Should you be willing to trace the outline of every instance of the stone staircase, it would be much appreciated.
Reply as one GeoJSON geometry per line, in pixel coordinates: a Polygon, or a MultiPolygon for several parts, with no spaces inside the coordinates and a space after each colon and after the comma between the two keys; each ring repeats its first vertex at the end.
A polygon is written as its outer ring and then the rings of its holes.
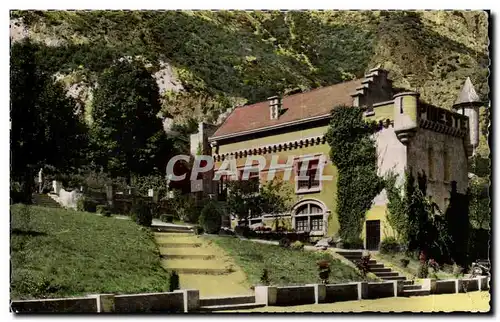
{"type": "Polygon", "coordinates": [[[46,194],[39,194],[37,193],[32,195],[32,201],[34,205],[45,207],[56,208],[62,208],[59,203],[46,194]]]}
{"type": "MultiPolygon", "coordinates": [[[[380,263],[373,259],[370,259],[369,264],[369,271],[375,275],[379,278],[384,281],[395,281],[393,280],[403,281],[403,296],[409,296],[430,295],[430,290],[422,289],[422,285],[416,285],[413,280],[407,280],[406,276],[401,276],[398,272],[392,271],[392,269],[388,267],[384,267],[384,263],[380,263]]],[[[354,263],[360,261],[362,256],[362,251],[357,251],[343,250],[341,251],[337,251],[336,253],[344,257],[354,263]]]]}
{"type": "Polygon", "coordinates": [[[200,236],[195,235],[191,227],[175,225],[152,227],[160,253],[162,266],[167,270],[176,271],[179,275],[181,289],[200,289],[200,297],[215,296],[228,296],[228,301],[212,305],[208,299],[202,310],[207,311],[236,309],[238,304],[242,308],[249,308],[254,306],[245,307],[255,303],[255,299],[248,299],[248,295],[253,294],[249,286],[243,287],[242,283],[246,282],[246,277],[242,271],[232,263],[228,257],[210,241],[200,236]],[[246,295],[239,300],[234,298],[241,294],[246,295]],[[240,302],[245,298],[247,298],[244,302],[240,302]]]}

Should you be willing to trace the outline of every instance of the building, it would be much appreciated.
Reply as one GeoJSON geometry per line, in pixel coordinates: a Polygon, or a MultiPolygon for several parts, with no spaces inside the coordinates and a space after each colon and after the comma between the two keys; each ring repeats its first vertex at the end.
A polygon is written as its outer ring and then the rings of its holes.
{"type": "MultiPolygon", "coordinates": [[[[280,167],[283,174],[286,168],[297,174],[303,160],[309,160],[307,173],[312,177],[319,170],[325,175],[334,177],[331,181],[313,180],[296,180],[293,174],[290,182],[297,200],[290,214],[286,214],[290,226],[299,231],[306,230],[317,236],[332,236],[340,229],[336,212],[337,171],[329,157],[330,148],[324,136],[330,121],[332,108],[341,105],[364,107],[364,118],[379,122],[380,128],[374,135],[377,146],[379,175],[384,176],[390,171],[397,173],[403,181],[406,168],[415,174],[423,170],[428,175],[428,193],[442,210],[445,206],[451,189],[451,182],[455,180],[459,192],[465,193],[468,183],[467,168],[468,158],[477,142],[478,119],[476,115],[480,103],[469,78],[459,95],[453,111],[429,105],[419,99],[419,93],[394,89],[386,71],[378,68],[371,70],[362,78],[283,97],[272,97],[265,101],[235,108],[208,139],[212,147],[211,151],[217,170],[227,159],[234,159],[239,170],[245,169],[246,156],[259,155],[267,159],[266,167],[253,175],[253,179],[265,183],[268,171],[274,167],[280,167]],[[273,157],[277,158],[277,163],[270,165],[273,157]],[[293,163],[287,163],[289,156],[293,156],[293,163]]],[[[386,194],[384,190],[374,199],[372,207],[366,214],[365,227],[361,237],[367,249],[377,249],[382,237],[394,234],[386,220],[387,202],[386,194]]],[[[253,218],[252,222],[269,222],[273,220],[273,213],[259,218],[253,218]]],[[[224,177],[218,184],[218,194],[224,195],[224,177]]]]}

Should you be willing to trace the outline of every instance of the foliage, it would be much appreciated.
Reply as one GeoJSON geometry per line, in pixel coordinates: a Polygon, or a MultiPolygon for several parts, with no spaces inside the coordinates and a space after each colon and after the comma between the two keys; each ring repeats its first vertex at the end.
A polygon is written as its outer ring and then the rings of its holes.
{"type": "MultiPolygon", "coordinates": [[[[390,171],[385,178],[385,188],[388,200],[386,215],[388,223],[392,227],[397,239],[406,244],[408,240],[408,221],[406,209],[405,207],[408,201],[408,196],[405,194],[397,183],[398,179],[398,175],[390,171]]],[[[408,177],[406,175],[404,185],[404,190],[408,182],[408,177]]]]}
{"type": "Polygon", "coordinates": [[[342,241],[342,245],[344,249],[362,249],[364,248],[364,244],[363,240],[359,237],[348,237],[347,239],[342,241]]]}
{"type": "Polygon", "coordinates": [[[200,211],[195,201],[190,194],[181,194],[178,190],[174,190],[174,195],[173,199],[168,199],[171,203],[176,215],[181,221],[189,223],[198,223],[200,211]]]}
{"type": "Polygon", "coordinates": [[[138,230],[136,224],[127,220],[117,220],[105,218],[92,214],[75,212],[70,210],[32,206],[28,206],[32,215],[30,228],[18,219],[23,210],[23,205],[15,205],[10,208],[12,217],[10,241],[11,249],[11,299],[32,299],[83,296],[90,294],[108,293],[123,294],[168,291],[168,276],[160,264],[156,246],[151,233],[138,230]]]}
{"type": "Polygon", "coordinates": [[[291,242],[289,238],[284,237],[279,240],[279,246],[283,248],[290,248],[291,244],[291,242]]]}
{"type": "Polygon", "coordinates": [[[266,286],[269,285],[270,285],[270,283],[268,271],[265,267],[262,272],[262,274],[260,280],[261,284],[266,286]]]}
{"type": "Polygon", "coordinates": [[[364,279],[367,275],[370,270],[369,264],[371,257],[369,254],[367,255],[363,255],[360,260],[355,263],[356,265],[356,266],[361,273],[364,279]]]}
{"type": "Polygon", "coordinates": [[[240,225],[236,226],[234,230],[236,235],[239,236],[246,238],[250,237],[250,236],[252,233],[252,231],[249,226],[245,226],[240,225]]]}
{"type": "Polygon", "coordinates": [[[264,269],[268,269],[268,274],[270,285],[282,286],[283,285],[300,285],[321,282],[318,275],[316,263],[321,260],[326,260],[330,263],[331,273],[329,279],[329,283],[339,283],[351,281],[359,281],[360,277],[359,273],[352,267],[345,265],[339,260],[335,259],[327,252],[315,252],[303,251],[299,252],[294,250],[280,247],[276,245],[262,244],[235,238],[231,238],[214,236],[210,236],[210,240],[212,240],[227,253],[246,274],[249,284],[254,285],[258,285],[264,269]]]}
{"type": "Polygon", "coordinates": [[[469,194],[470,198],[469,207],[469,214],[470,222],[473,228],[478,229],[491,229],[491,215],[492,213],[490,205],[490,199],[488,191],[489,180],[485,180],[481,178],[473,179],[469,180],[469,194]]]}
{"type": "Polygon", "coordinates": [[[124,59],[116,62],[103,72],[98,79],[98,86],[95,90],[92,112],[92,125],[90,130],[93,148],[92,158],[97,165],[101,166],[113,176],[124,176],[130,178],[131,174],[142,175],[148,175],[160,169],[164,169],[167,162],[166,154],[169,148],[168,141],[161,122],[157,115],[161,108],[158,91],[158,87],[150,72],[141,64],[135,61],[129,62],[124,59]]]}
{"type": "Polygon", "coordinates": [[[422,264],[421,262],[418,273],[418,278],[427,278],[429,273],[429,267],[427,262],[423,262],[422,264]]]}
{"type": "Polygon", "coordinates": [[[160,216],[160,220],[167,223],[173,223],[174,219],[174,216],[172,215],[163,214],[160,216]]]}
{"type": "Polygon", "coordinates": [[[85,128],[75,113],[76,105],[72,99],[67,97],[60,83],[56,82],[51,76],[37,64],[36,57],[39,46],[26,40],[12,45],[10,59],[10,85],[11,117],[12,125],[10,134],[11,142],[11,175],[14,180],[23,183],[24,193],[31,196],[32,184],[32,179],[42,165],[50,165],[56,167],[61,171],[68,171],[73,167],[77,167],[84,158],[86,145],[85,128]]]}
{"type": "Polygon", "coordinates": [[[393,237],[385,237],[387,238],[383,239],[380,245],[380,252],[383,253],[395,253],[400,251],[400,246],[397,240],[393,237]]]}
{"type": "Polygon", "coordinates": [[[169,292],[172,292],[180,289],[180,281],[178,273],[174,270],[169,273],[169,292]]]}
{"type": "Polygon", "coordinates": [[[320,278],[322,283],[324,284],[328,284],[329,274],[330,276],[331,271],[330,266],[330,262],[327,260],[320,260],[322,261],[318,261],[317,264],[319,272],[319,278],[320,278]]]}
{"type": "Polygon", "coordinates": [[[139,225],[148,227],[151,226],[153,216],[151,207],[149,203],[141,198],[135,198],[133,201],[131,212],[131,216],[134,221],[139,225]]]}
{"type": "Polygon", "coordinates": [[[406,268],[410,262],[410,260],[406,258],[401,258],[403,259],[400,259],[401,266],[404,268],[406,268]]]}
{"type": "Polygon", "coordinates": [[[89,198],[85,196],[82,196],[77,202],[77,210],[79,211],[92,212],[96,212],[97,210],[98,202],[89,198]]]}
{"type": "Polygon", "coordinates": [[[341,238],[346,239],[352,236],[360,236],[366,212],[371,207],[373,199],[382,189],[383,182],[377,175],[377,157],[375,143],[371,137],[373,133],[372,126],[363,120],[362,109],[358,107],[338,106],[332,110],[332,119],[325,137],[330,146],[330,158],[338,169],[337,194],[337,207],[336,212],[339,218],[341,238]]]}
{"type": "Polygon", "coordinates": [[[222,221],[222,213],[218,205],[214,202],[208,202],[202,210],[199,219],[199,223],[200,225],[206,233],[211,234],[218,233],[221,227],[222,221]]]}
{"type": "Polygon", "coordinates": [[[304,244],[302,242],[297,240],[292,243],[291,242],[290,248],[296,250],[302,250],[304,248],[304,244]]]}
{"type": "Polygon", "coordinates": [[[198,225],[194,227],[194,231],[196,235],[200,235],[204,233],[204,229],[200,226],[198,226],[198,225]]]}
{"type": "Polygon", "coordinates": [[[109,206],[107,205],[97,205],[96,208],[96,212],[105,216],[106,217],[110,217],[111,215],[111,210],[109,206]]]}
{"type": "Polygon", "coordinates": [[[132,179],[131,186],[133,186],[140,195],[144,196],[148,196],[149,189],[153,189],[158,194],[159,200],[165,198],[168,191],[168,184],[165,175],[158,172],[145,176],[134,176],[132,179]]]}

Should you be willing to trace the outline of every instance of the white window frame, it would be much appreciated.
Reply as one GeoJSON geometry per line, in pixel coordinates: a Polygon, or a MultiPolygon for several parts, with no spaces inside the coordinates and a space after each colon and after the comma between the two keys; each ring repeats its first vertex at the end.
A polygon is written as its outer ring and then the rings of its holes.
{"type": "Polygon", "coordinates": [[[294,211],[292,217],[292,227],[297,231],[297,227],[296,218],[307,218],[307,224],[308,230],[307,230],[310,234],[317,235],[325,235],[327,231],[328,219],[329,212],[322,203],[321,203],[312,199],[310,200],[304,200],[299,203],[294,207],[294,211]],[[322,217],[322,230],[312,230],[312,224],[311,217],[322,217]],[[305,205],[308,207],[308,213],[304,214],[298,214],[298,210],[305,205]],[[315,206],[322,210],[318,213],[311,213],[311,206],[315,206]]]}
{"type": "Polygon", "coordinates": [[[295,178],[294,176],[295,186],[295,193],[298,194],[309,193],[313,193],[322,191],[323,183],[321,179],[325,164],[326,163],[321,161],[323,154],[316,154],[314,155],[307,155],[299,157],[294,160],[294,170],[295,178]],[[320,173],[319,184],[317,187],[307,188],[308,189],[302,188],[299,189],[299,183],[298,176],[300,175],[300,171],[299,164],[305,161],[314,161],[316,160],[318,161],[318,165],[317,170],[320,173]]]}

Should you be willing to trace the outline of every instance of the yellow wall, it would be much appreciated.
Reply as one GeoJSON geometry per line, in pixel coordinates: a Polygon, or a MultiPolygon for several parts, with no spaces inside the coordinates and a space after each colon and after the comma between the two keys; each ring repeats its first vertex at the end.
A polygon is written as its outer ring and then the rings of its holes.
{"type": "MultiPolygon", "coordinates": [[[[382,241],[385,237],[394,236],[394,231],[387,220],[387,209],[386,205],[375,205],[366,213],[365,222],[368,220],[380,220],[380,228],[381,236],[380,240],[382,241]]],[[[364,224],[362,233],[360,237],[365,241],[366,224],[364,224]]]]}
{"type": "MultiPolygon", "coordinates": [[[[337,188],[336,184],[337,178],[337,168],[331,163],[329,155],[330,148],[328,143],[320,144],[301,148],[288,150],[279,152],[262,154],[266,159],[269,165],[273,155],[279,155],[279,162],[284,164],[289,156],[302,156],[314,154],[323,154],[328,161],[323,170],[323,176],[333,176],[332,181],[323,181],[321,192],[309,193],[301,193],[295,195],[297,202],[306,199],[317,199],[324,203],[327,208],[330,212],[328,223],[328,235],[332,235],[338,231],[339,227],[338,219],[335,212],[336,206],[336,198],[337,188]]],[[[327,126],[322,126],[276,135],[271,135],[263,138],[253,139],[227,144],[220,142],[219,150],[219,154],[229,153],[241,150],[260,147],[318,136],[326,134],[327,126]]],[[[238,167],[243,167],[247,159],[243,157],[235,159],[238,167]]],[[[294,178],[295,174],[292,172],[290,179],[290,183],[295,193],[295,182],[294,178]]],[[[261,182],[265,184],[267,177],[267,170],[261,173],[261,182]]],[[[215,168],[218,169],[223,161],[215,162],[215,168]]],[[[276,177],[280,177],[280,171],[276,171],[276,177]]]]}

